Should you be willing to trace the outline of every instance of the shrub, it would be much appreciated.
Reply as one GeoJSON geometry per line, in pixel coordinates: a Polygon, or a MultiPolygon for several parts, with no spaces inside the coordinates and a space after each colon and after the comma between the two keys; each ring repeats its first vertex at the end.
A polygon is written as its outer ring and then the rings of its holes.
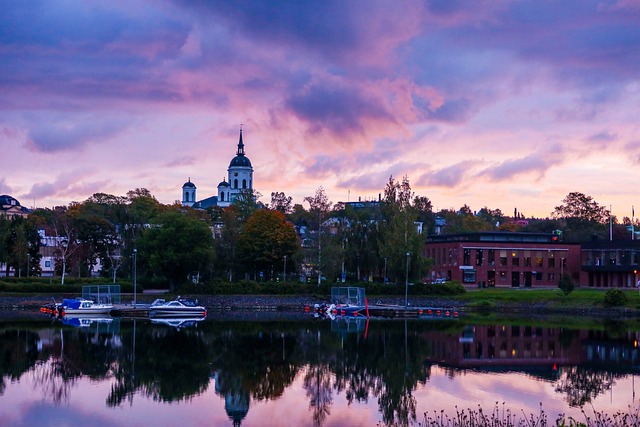
{"type": "Polygon", "coordinates": [[[627,298],[623,291],[619,289],[615,288],[607,291],[604,296],[604,304],[607,306],[621,306],[625,304],[627,300],[627,298]]]}
{"type": "Polygon", "coordinates": [[[573,281],[570,275],[566,274],[565,274],[563,275],[562,275],[559,281],[558,286],[560,288],[564,295],[567,295],[571,293],[575,288],[574,282],[573,281]]]}

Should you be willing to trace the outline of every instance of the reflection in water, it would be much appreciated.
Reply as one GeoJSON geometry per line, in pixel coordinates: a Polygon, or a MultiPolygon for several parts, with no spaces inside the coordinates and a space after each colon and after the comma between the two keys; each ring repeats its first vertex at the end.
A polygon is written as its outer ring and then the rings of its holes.
{"type": "MultiPolygon", "coordinates": [[[[464,387],[464,377],[470,372],[493,376],[525,375],[551,387],[572,407],[582,406],[613,390],[617,381],[635,373],[639,366],[637,333],[620,324],[598,331],[543,327],[535,325],[465,325],[462,320],[442,321],[407,320],[395,321],[356,319],[276,321],[209,321],[171,325],[121,319],[52,323],[39,320],[0,323],[0,398],[11,390],[10,381],[18,381],[28,372],[38,393],[57,404],[70,403],[72,390],[87,379],[110,385],[104,396],[107,408],[121,407],[126,401],[133,408],[137,396],[162,404],[180,402],[188,405],[194,397],[205,394],[212,380],[216,383],[211,392],[221,397],[230,424],[240,425],[249,421],[251,409],[259,403],[277,406],[298,378],[309,425],[321,426],[334,416],[342,416],[339,403],[368,405],[384,425],[411,425],[417,423],[418,401],[416,392],[428,389],[434,365],[445,369],[449,377],[464,387]]],[[[495,401],[511,397],[496,395],[495,401]]]]}

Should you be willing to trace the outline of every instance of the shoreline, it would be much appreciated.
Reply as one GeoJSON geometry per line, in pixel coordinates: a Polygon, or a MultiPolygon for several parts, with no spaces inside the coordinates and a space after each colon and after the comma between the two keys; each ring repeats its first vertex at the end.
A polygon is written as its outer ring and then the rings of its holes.
{"type": "MultiPolygon", "coordinates": [[[[483,309],[472,306],[466,302],[453,299],[428,297],[414,297],[409,300],[409,307],[432,308],[450,308],[469,313],[489,313],[521,315],[526,315],[530,317],[547,316],[572,316],[629,320],[640,318],[640,310],[621,307],[558,307],[542,301],[536,304],[508,302],[495,302],[494,306],[483,309]]],[[[244,311],[248,312],[263,311],[304,311],[304,307],[328,302],[329,298],[323,298],[312,295],[185,295],[185,297],[196,300],[210,311],[244,311]]],[[[0,310],[30,310],[37,309],[53,300],[60,301],[65,298],[73,298],[78,296],[65,294],[55,295],[48,294],[32,295],[0,295],[0,310]]],[[[392,296],[374,296],[369,299],[369,304],[404,306],[404,297],[392,296]]],[[[142,294],[135,297],[138,302],[151,302],[157,298],[162,298],[164,294],[142,294]]],[[[134,299],[132,294],[124,294],[121,303],[128,303],[134,299]]],[[[170,295],[165,299],[172,299],[170,295]]]]}

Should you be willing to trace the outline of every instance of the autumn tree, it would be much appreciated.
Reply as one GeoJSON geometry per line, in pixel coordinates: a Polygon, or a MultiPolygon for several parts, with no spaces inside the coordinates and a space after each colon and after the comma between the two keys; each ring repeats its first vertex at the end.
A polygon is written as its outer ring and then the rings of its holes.
{"type": "Polygon", "coordinates": [[[261,209],[254,212],[247,220],[238,238],[238,257],[247,268],[253,273],[262,272],[266,275],[267,279],[273,279],[277,272],[282,271],[285,256],[291,259],[299,247],[297,236],[293,225],[287,221],[283,212],[261,209]]]}

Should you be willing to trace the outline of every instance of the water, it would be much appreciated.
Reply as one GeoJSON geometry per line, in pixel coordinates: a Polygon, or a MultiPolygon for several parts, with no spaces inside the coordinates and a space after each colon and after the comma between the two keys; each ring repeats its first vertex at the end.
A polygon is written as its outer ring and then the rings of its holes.
{"type": "Polygon", "coordinates": [[[424,413],[455,415],[457,409],[507,410],[520,414],[539,414],[541,404],[551,422],[561,413],[583,421],[581,410],[613,413],[639,407],[635,394],[635,374],[639,370],[638,330],[621,322],[591,323],[588,328],[558,328],[516,319],[494,323],[462,318],[449,320],[386,320],[332,321],[298,313],[212,313],[206,321],[168,324],[141,320],[111,319],[79,319],[63,322],[38,315],[4,316],[0,318],[0,426],[82,426],[232,426],[333,426],[416,425],[424,420],[424,413]]]}

